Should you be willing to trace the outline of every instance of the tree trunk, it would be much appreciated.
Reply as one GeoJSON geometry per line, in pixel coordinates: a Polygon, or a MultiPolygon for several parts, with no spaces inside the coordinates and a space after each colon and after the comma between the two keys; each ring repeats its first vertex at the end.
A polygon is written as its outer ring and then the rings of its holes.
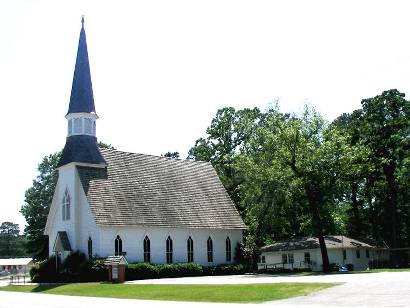
{"type": "Polygon", "coordinates": [[[351,188],[352,190],[352,198],[351,196],[352,206],[354,224],[354,228],[353,232],[355,237],[361,238],[362,234],[362,227],[359,210],[359,204],[357,198],[357,190],[358,186],[356,182],[352,182],[351,188]]]}
{"type": "MultiPolygon", "coordinates": [[[[394,176],[395,167],[393,162],[391,164],[384,166],[383,169],[386,179],[388,188],[388,192],[385,204],[386,221],[388,233],[388,241],[390,248],[398,248],[397,220],[397,208],[398,192],[396,180],[394,176]]],[[[398,256],[396,251],[391,254],[391,262],[393,266],[398,266],[398,256]]]]}
{"type": "Polygon", "coordinates": [[[314,192],[310,191],[309,188],[306,188],[306,192],[312,217],[312,223],[315,234],[318,238],[322,257],[323,271],[328,272],[330,271],[330,267],[328,255],[325,241],[323,231],[323,225],[319,210],[317,199],[314,192]]]}

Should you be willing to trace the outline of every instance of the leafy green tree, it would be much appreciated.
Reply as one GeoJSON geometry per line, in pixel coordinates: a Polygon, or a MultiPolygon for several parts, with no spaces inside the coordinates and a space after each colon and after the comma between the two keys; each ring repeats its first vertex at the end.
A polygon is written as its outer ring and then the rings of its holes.
{"type": "Polygon", "coordinates": [[[18,224],[15,224],[11,222],[5,221],[0,226],[0,256],[7,257],[14,257],[22,255],[21,239],[20,241],[19,231],[20,232],[18,224]]]}
{"type": "Polygon", "coordinates": [[[180,158],[180,156],[179,152],[167,152],[164,154],[160,156],[166,157],[178,159],[180,158]]]}
{"type": "Polygon", "coordinates": [[[48,237],[44,233],[47,217],[57,181],[58,176],[58,172],[56,168],[62,152],[58,152],[44,157],[42,161],[38,166],[38,170],[39,174],[35,180],[33,180],[33,185],[25,192],[25,204],[21,207],[21,212],[25,218],[27,224],[25,228],[24,233],[27,239],[27,250],[35,259],[42,260],[48,258],[48,237]]]}

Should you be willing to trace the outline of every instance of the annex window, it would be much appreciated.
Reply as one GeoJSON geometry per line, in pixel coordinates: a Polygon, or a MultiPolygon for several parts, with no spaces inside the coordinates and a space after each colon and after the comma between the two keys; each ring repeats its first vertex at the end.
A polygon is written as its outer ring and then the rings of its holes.
{"type": "Polygon", "coordinates": [[[311,259],[310,252],[305,252],[304,255],[304,261],[306,264],[310,264],[311,263],[311,259]]]}
{"type": "Polygon", "coordinates": [[[122,240],[118,234],[115,240],[115,254],[116,256],[121,255],[122,255],[122,240]]]}
{"type": "Polygon", "coordinates": [[[287,264],[288,262],[288,257],[287,259],[288,255],[286,254],[282,254],[282,262],[283,264],[287,264]]]}
{"type": "Polygon", "coordinates": [[[189,263],[194,261],[194,250],[193,246],[194,244],[192,239],[190,235],[189,238],[187,240],[187,262],[189,263]]]}
{"type": "Polygon", "coordinates": [[[211,237],[209,237],[207,241],[207,256],[208,262],[213,262],[213,242],[211,237]]]}
{"type": "Polygon", "coordinates": [[[70,218],[70,196],[68,192],[68,190],[66,190],[64,194],[63,200],[62,203],[62,220],[69,220],[70,218]]]}
{"type": "Polygon", "coordinates": [[[370,258],[370,254],[369,249],[366,249],[365,254],[366,252],[366,258],[370,258]]]}
{"type": "Polygon", "coordinates": [[[346,250],[343,250],[343,260],[346,260],[347,256],[346,250]]]}
{"type": "Polygon", "coordinates": [[[148,236],[145,236],[144,240],[143,241],[143,254],[144,262],[149,263],[150,263],[150,240],[148,236]]]}
{"type": "Polygon", "coordinates": [[[166,241],[166,261],[168,264],[173,263],[173,242],[170,236],[169,235],[166,241]]]}
{"type": "Polygon", "coordinates": [[[261,263],[266,263],[266,259],[265,255],[262,255],[261,258],[261,263]]]}
{"type": "Polygon", "coordinates": [[[88,255],[89,259],[91,259],[93,254],[92,247],[92,240],[90,236],[88,239],[88,255]]]}
{"type": "Polygon", "coordinates": [[[360,249],[357,249],[356,252],[356,257],[358,258],[362,257],[360,255],[360,249]]]}
{"type": "Polygon", "coordinates": [[[294,263],[294,257],[293,253],[289,254],[288,255],[288,261],[290,264],[294,263]]]}
{"type": "Polygon", "coordinates": [[[231,262],[231,257],[232,259],[231,254],[232,256],[231,251],[231,241],[229,237],[227,237],[226,240],[226,262],[231,262]]]}

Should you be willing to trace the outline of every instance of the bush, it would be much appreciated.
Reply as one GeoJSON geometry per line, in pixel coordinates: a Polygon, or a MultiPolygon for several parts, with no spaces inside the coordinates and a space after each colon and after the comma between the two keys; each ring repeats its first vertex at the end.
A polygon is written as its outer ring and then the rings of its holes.
{"type": "Polygon", "coordinates": [[[56,282],[64,283],[69,282],[91,282],[106,281],[108,278],[108,272],[103,263],[102,259],[86,261],[80,254],[72,253],[71,258],[67,257],[63,265],[58,257],[58,272],[56,272],[55,256],[51,256],[46,260],[38,263],[30,269],[30,275],[32,282],[40,283],[45,282],[49,283],[56,282]],[[74,262],[80,262],[77,264],[74,262]]]}
{"type": "Polygon", "coordinates": [[[148,263],[131,263],[126,267],[125,274],[126,280],[151,279],[154,278],[158,278],[158,268],[148,263]]]}
{"type": "Polygon", "coordinates": [[[241,274],[245,273],[246,270],[245,265],[241,264],[225,264],[227,265],[223,265],[211,266],[203,267],[203,274],[208,276],[225,275],[232,275],[241,274]]]}
{"type": "Polygon", "coordinates": [[[352,264],[346,264],[345,267],[346,267],[348,271],[353,271],[354,269],[354,265],[352,264]]]}
{"type": "Polygon", "coordinates": [[[57,261],[55,256],[50,256],[49,258],[43,261],[38,263],[31,268],[30,271],[30,275],[32,282],[55,282],[57,279],[58,274],[57,273],[56,269],[61,267],[61,261],[59,257],[57,257],[57,261]],[[57,267],[56,264],[56,260],[57,262],[57,267]]]}

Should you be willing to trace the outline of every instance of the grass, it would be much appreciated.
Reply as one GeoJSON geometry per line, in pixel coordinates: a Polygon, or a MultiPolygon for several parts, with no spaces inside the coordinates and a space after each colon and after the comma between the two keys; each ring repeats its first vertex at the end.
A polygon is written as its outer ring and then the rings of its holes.
{"type": "Polygon", "coordinates": [[[12,286],[0,287],[0,291],[37,292],[51,294],[102,297],[153,300],[188,301],[199,302],[218,302],[241,303],[258,303],[268,301],[290,298],[291,297],[307,295],[313,292],[337,285],[334,283],[289,283],[255,284],[217,285],[142,285],[120,284],[92,283],[75,283],[71,284],[41,285],[19,286],[12,286]]]}

